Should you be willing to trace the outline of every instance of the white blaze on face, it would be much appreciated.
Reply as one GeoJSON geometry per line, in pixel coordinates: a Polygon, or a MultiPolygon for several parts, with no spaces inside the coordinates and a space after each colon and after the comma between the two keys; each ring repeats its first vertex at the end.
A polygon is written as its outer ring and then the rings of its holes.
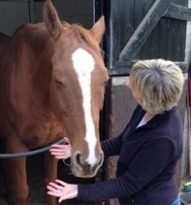
{"type": "Polygon", "coordinates": [[[95,154],[95,148],[97,140],[95,134],[95,129],[94,124],[92,119],[91,108],[91,74],[95,67],[95,63],[94,59],[90,53],[89,53],[85,50],[81,48],[78,48],[72,55],[72,57],[73,67],[78,77],[78,79],[81,89],[83,100],[83,106],[85,119],[86,131],[85,139],[88,144],[89,150],[89,155],[86,160],[88,164],[94,165],[97,161],[95,154]]]}

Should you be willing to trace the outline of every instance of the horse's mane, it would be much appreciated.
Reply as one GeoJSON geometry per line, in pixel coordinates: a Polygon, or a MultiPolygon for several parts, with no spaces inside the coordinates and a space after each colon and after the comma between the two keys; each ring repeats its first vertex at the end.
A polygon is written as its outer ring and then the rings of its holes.
{"type": "MultiPolygon", "coordinates": [[[[96,50],[102,51],[101,50],[101,49],[94,33],[90,33],[90,31],[86,29],[82,26],[78,24],[70,24],[64,21],[62,21],[62,25],[65,30],[65,32],[63,32],[62,38],[66,38],[68,36],[72,36],[73,33],[77,38],[78,38],[79,42],[85,41],[89,46],[96,50]]],[[[48,41],[49,35],[45,35],[48,34],[44,23],[42,22],[43,23],[33,24],[29,24],[31,23],[24,24],[17,28],[12,36],[16,36],[20,35],[23,36],[23,35],[27,36],[31,34],[33,35],[30,41],[27,41],[27,43],[33,45],[34,47],[34,42],[32,39],[35,39],[35,43],[37,39],[40,39],[41,43],[41,46],[45,46],[48,41]],[[34,35],[35,32],[37,35],[34,35]],[[36,33],[36,30],[37,31],[39,32],[36,33]],[[43,45],[42,43],[43,41],[43,45]]]]}
{"type": "Polygon", "coordinates": [[[18,33],[24,29],[25,29],[25,27],[29,24],[23,24],[17,28],[14,32],[13,35],[17,34],[18,33]]]}
{"type": "Polygon", "coordinates": [[[9,38],[9,36],[5,34],[0,32],[0,36],[4,38],[9,38]]]}
{"type": "MultiPolygon", "coordinates": [[[[96,40],[96,38],[93,34],[93,32],[90,34],[88,30],[87,30],[82,26],[78,24],[70,24],[64,21],[62,21],[62,24],[65,29],[66,29],[63,35],[63,38],[65,38],[73,33],[76,35],[79,40],[80,41],[85,40],[86,43],[93,48],[97,50],[100,50],[99,44],[96,40]]],[[[36,25],[34,24],[24,24],[22,25],[16,29],[13,35],[13,36],[23,31],[28,28],[31,29],[31,26],[35,26],[34,28],[36,27],[37,29],[36,25]]],[[[41,30],[42,32],[42,30],[46,31],[42,28],[45,26],[41,24],[41,25],[37,27],[42,29],[41,30]]],[[[39,25],[38,23],[37,25],[39,25]]]]}
{"type": "Polygon", "coordinates": [[[1,43],[5,41],[10,38],[9,36],[5,34],[0,32],[0,43],[1,43]]]}
{"type": "Polygon", "coordinates": [[[66,29],[66,30],[64,34],[63,38],[65,38],[73,33],[75,33],[75,34],[79,40],[80,41],[85,40],[87,44],[91,46],[93,48],[99,50],[100,48],[95,36],[92,36],[93,33],[91,33],[91,36],[88,30],[84,29],[81,25],[77,24],[70,24],[64,21],[63,20],[62,24],[66,29]]]}

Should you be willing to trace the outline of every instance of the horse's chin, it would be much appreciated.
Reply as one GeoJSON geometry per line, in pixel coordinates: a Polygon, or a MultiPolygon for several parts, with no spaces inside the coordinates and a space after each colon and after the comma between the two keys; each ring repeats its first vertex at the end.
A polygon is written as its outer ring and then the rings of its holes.
{"type": "Polygon", "coordinates": [[[96,176],[98,168],[91,170],[93,169],[87,169],[88,166],[82,168],[74,165],[72,163],[72,172],[75,177],[84,178],[92,178],[96,176]]]}

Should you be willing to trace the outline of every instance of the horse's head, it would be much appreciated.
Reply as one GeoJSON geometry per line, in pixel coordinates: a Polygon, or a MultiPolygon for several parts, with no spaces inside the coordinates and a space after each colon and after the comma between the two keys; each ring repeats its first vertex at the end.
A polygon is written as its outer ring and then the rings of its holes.
{"type": "Polygon", "coordinates": [[[104,94],[104,86],[109,77],[102,58],[99,47],[105,28],[103,16],[89,31],[77,25],[71,25],[60,21],[58,17],[57,13],[50,0],[47,0],[44,5],[43,12],[43,16],[46,27],[54,43],[54,54],[51,60],[52,66],[52,76],[50,92],[51,103],[55,114],[64,127],[67,137],[70,139],[72,147],[72,170],[74,174],[79,177],[94,177],[98,169],[102,164],[104,157],[100,146],[99,135],[99,114],[103,106],[104,94]]]}

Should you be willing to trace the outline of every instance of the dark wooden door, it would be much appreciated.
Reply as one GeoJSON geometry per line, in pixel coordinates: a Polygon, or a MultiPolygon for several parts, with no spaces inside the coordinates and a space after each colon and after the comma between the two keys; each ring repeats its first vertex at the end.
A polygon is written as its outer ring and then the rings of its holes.
{"type": "MultiPolygon", "coordinates": [[[[114,137],[118,135],[129,121],[136,106],[137,105],[130,91],[121,83],[113,83],[124,78],[118,78],[119,76],[123,76],[127,77],[132,66],[137,60],[144,59],[161,58],[171,60],[177,63],[182,68],[183,72],[187,72],[188,66],[185,62],[185,51],[186,39],[187,21],[191,19],[191,11],[188,7],[188,0],[100,0],[103,4],[103,12],[106,22],[106,31],[103,46],[105,53],[105,62],[110,74],[110,81],[107,89],[104,108],[101,120],[101,134],[105,139],[114,137]]],[[[105,160],[105,167],[104,179],[110,179],[115,177],[115,174],[117,162],[117,157],[111,157],[105,160]]],[[[187,88],[185,83],[184,90],[178,107],[183,121],[185,117],[187,88]]],[[[181,160],[177,167],[176,178],[179,185],[180,185],[181,175],[181,160]]],[[[118,205],[119,203],[116,199],[108,200],[106,204],[114,205],[118,205]]]]}
{"type": "Polygon", "coordinates": [[[106,17],[106,22],[107,26],[105,40],[105,53],[106,65],[110,70],[110,75],[128,75],[130,69],[132,65],[136,60],[140,59],[163,58],[175,61],[180,65],[183,70],[187,69],[184,62],[185,54],[186,30],[186,24],[188,20],[191,20],[191,10],[187,8],[188,4],[188,0],[135,0],[106,0],[104,6],[104,13],[106,17]]]}

